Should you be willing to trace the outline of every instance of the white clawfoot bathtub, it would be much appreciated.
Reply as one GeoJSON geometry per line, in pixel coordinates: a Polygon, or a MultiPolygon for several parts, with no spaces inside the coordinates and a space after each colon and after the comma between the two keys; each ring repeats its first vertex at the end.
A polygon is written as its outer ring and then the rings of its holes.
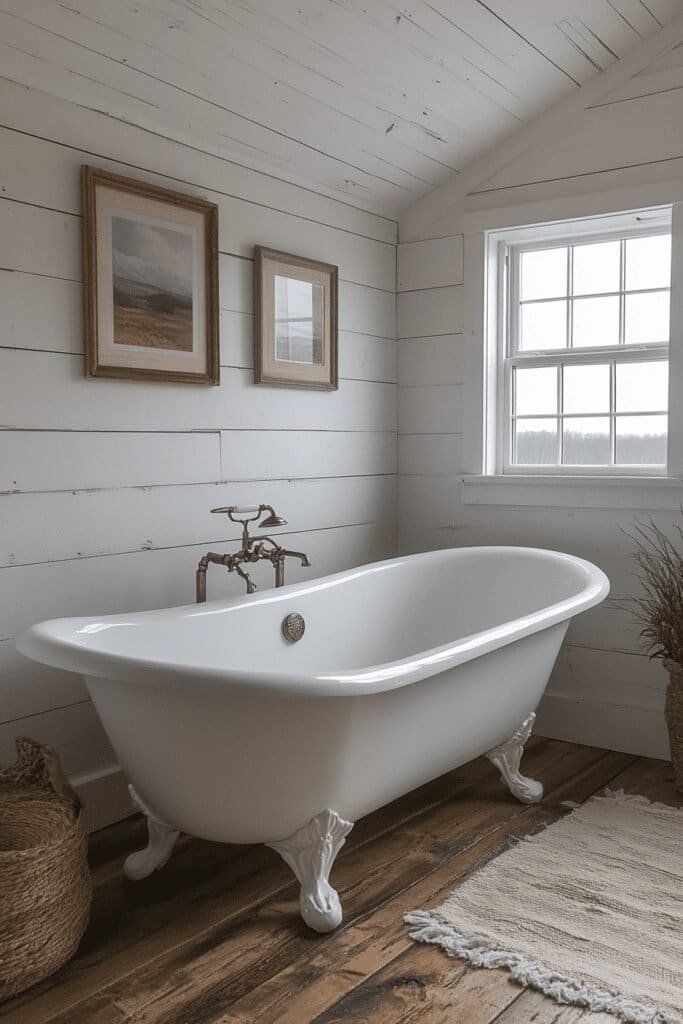
{"type": "Polygon", "coordinates": [[[317,931],[330,931],[341,922],[341,902],[327,879],[335,857],[355,820],[427,781],[486,752],[514,794],[527,803],[541,799],[542,785],[521,775],[518,761],[571,617],[605,599],[610,586],[605,574],[587,561],[556,552],[512,547],[484,547],[443,550],[380,562],[310,582],[232,600],[125,615],[51,620],[35,625],[18,638],[17,649],[34,660],[82,674],[131,787],[132,796],[149,820],[148,847],[127,859],[126,874],[139,879],[165,863],[180,831],[215,841],[268,844],[280,852],[300,880],[303,919],[317,931]],[[306,632],[296,642],[286,640],[282,621],[293,612],[303,617],[306,632]]]}

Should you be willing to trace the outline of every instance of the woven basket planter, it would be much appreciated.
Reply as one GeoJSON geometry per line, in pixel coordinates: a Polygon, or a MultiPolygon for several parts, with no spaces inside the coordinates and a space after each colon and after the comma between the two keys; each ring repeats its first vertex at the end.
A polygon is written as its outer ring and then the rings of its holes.
{"type": "Polygon", "coordinates": [[[665,715],[670,738],[671,755],[674,769],[675,783],[678,792],[683,792],[683,665],[665,659],[664,664],[669,673],[670,679],[666,692],[665,715]]]}
{"type": "Polygon", "coordinates": [[[88,922],[91,898],[91,883],[87,860],[87,836],[79,802],[61,772],[56,754],[32,740],[20,737],[17,741],[18,762],[0,773],[0,1001],[16,994],[45,978],[65,963],[75,952],[88,922]]]}

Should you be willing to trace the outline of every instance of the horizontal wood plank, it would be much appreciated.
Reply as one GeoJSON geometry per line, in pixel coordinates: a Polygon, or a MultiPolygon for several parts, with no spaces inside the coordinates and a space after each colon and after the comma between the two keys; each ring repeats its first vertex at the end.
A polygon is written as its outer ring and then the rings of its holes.
{"type": "MultiPolygon", "coordinates": [[[[255,243],[290,252],[295,237],[297,252],[312,259],[337,263],[342,277],[393,291],[395,284],[395,259],[393,246],[299,215],[261,206],[196,185],[185,184],[179,191],[215,202],[219,210],[219,249],[225,253],[252,258],[255,243]]],[[[80,171],[81,164],[90,164],[126,176],[132,176],[125,166],[115,161],[93,157],[90,152],[69,149],[22,133],[0,128],[0,149],[3,153],[3,198],[81,218],[80,171]]],[[[179,187],[173,179],[147,171],[138,171],[135,176],[140,180],[175,190],[179,187]]]]}
{"type": "MultiPolygon", "coordinates": [[[[82,286],[78,283],[21,272],[0,270],[0,301],[6,314],[0,327],[0,347],[81,354],[84,349],[81,306],[82,286]]],[[[393,305],[375,292],[354,301],[354,292],[346,293],[342,283],[341,324],[349,323],[355,330],[341,330],[339,344],[340,378],[393,382],[397,381],[397,353],[393,335],[383,338],[371,332],[386,329],[393,331],[393,305]],[[371,333],[358,330],[366,322],[371,333]]],[[[221,307],[220,316],[221,364],[226,367],[254,368],[254,331],[251,262],[226,257],[221,259],[221,307]]]]}
{"type": "MultiPolygon", "coordinates": [[[[55,278],[75,284],[82,280],[81,259],[81,218],[72,215],[6,200],[0,198],[0,266],[3,270],[55,278]]],[[[393,287],[382,289],[342,278],[339,287],[339,323],[341,329],[393,339],[395,332],[395,299],[393,287]]],[[[220,308],[249,313],[253,311],[253,258],[221,252],[219,258],[220,308]]],[[[58,289],[54,288],[47,295],[50,300],[65,303],[70,300],[59,296],[58,289]]]]}
{"type": "MultiPolygon", "coordinates": [[[[35,622],[54,617],[138,611],[191,603],[194,599],[194,576],[197,563],[210,544],[205,540],[201,544],[47,563],[3,569],[3,586],[0,590],[0,639],[10,639],[35,622]]],[[[304,570],[293,560],[287,566],[287,582],[302,581],[390,556],[394,552],[395,538],[392,526],[383,519],[382,523],[370,523],[317,531],[284,533],[279,535],[291,546],[309,553],[313,567],[304,570]]],[[[244,591],[232,575],[218,570],[208,578],[209,598],[233,597],[244,591]]],[[[272,566],[255,566],[254,577],[261,588],[272,586],[272,566]]]]}
{"type": "Polygon", "coordinates": [[[220,387],[212,388],[199,386],[84,379],[83,360],[80,356],[26,351],[0,350],[0,426],[27,429],[41,429],[173,431],[231,429],[342,429],[391,431],[396,429],[396,386],[389,383],[342,380],[336,392],[293,391],[283,388],[253,387],[253,373],[243,369],[224,368],[220,387]],[[24,400],[27,393],[33,395],[30,405],[24,400]]]}
{"type": "Polygon", "coordinates": [[[652,711],[663,711],[665,690],[669,680],[668,673],[664,670],[661,660],[653,660],[642,654],[632,654],[565,644],[554,668],[549,686],[550,692],[587,700],[598,698],[601,702],[627,706],[652,711]]]}
{"type": "Polygon", "coordinates": [[[224,515],[211,515],[210,508],[228,505],[272,504],[289,522],[289,526],[272,529],[273,536],[291,532],[294,527],[298,533],[382,520],[393,503],[396,485],[394,475],[366,477],[334,477],[315,480],[227,481],[176,486],[136,487],[44,493],[18,493],[0,496],[0,509],[5,529],[0,546],[0,566],[11,566],[198,544],[223,544],[240,541],[241,529],[224,515]]]}
{"type": "Polygon", "coordinates": [[[470,970],[460,961],[454,963],[445,957],[435,958],[433,949],[423,946],[406,950],[352,993],[325,1012],[313,1018],[312,1024],[365,1024],[369,1019],[384,1024],[410,1024],[417,1019],[425,1024],[439,1024],[447,1013],[449,1024],[492,1024],[501,1012],[518,998],[521,989],[510,980],[507,972],[486,972],[470,970]]]}
{"type": "Polygon", "coordinates": [[[582,175],[615,171],[634,166],[646,167],[659,161],[676,160],[683,156],[683,129],[675,118],[679,98],[677,90],[629,102],[577,112],[571,124],[565,122],[561,136],[557,137],[557,128],[547,131],[553,140],[537,137],[534,144],[518,158],[507,162],[506,166],[474,190],[479,193],[486,192],[488,205],[498,205],[501,199],[494,201],[497,192],[513,187],[575,178],[582,175]],[[664,124],[672,126],[671,130],[661,131],[664,124]],[[638,130],[634,132],[633,127],[637,120],[638,130]]]}
{"type": "Polygon", "coordinates": [[[0,304],[3,314],[0,324],[0,347],[11,347],[61,352],[83,352],[82,302],[82,287],[79,282],[46,277],[14,270],[0,269],[0,304]]]}
{"type": "Polygon", "coordinates": [[[397,298],[398,318],[398,337],[402,339],[458,334],[463,331],[463,285],[399,293],[397,298]]]}
{"type": "Polygon", "coordinates": [[[403,339],[398,344],[399,367],[399,380],[402,387],[433,385],[453,385],[463,383],[465,367],[465,352],[463,335],[452,334],[441,337],[428,337],[417,339],[403,339]]]}
{"type": "MultiPolygon", "coordinates": [[[[339,375],[341,379],[352,379],[396,383],[398,379],[397,345],[393,338],[381,338],[377,336],[340,330],[338,342],[339,356],[339,375]]],[[[254,369],[254,320],[250,314],[230,312],[222,309],[220,326],[221,336],[221,366],[254,369]]]]}
{"type": "Polygon", "coordinates": [[[92,703],[87,699],[82,699],[77,703],[35,714],[21,720],[0,723],[0,764],[7,765],[16,759],[15,738],[20,735],[28,735],[54,749],[58,755],[64,772],[70,775],[115,764],[115,757],[92,703]]]}
{"type": "Polygon", "coordinates": [[[646,653],[640,633],[641,628],[632,610],[616,606],[613,602],[609,601],[572,620],[567,637],[567,642],[579,646],[635,654],[642,654],[646,653]]]}
{"type": "MultiPolygon", "coordinates": [[[[87,692],[84,684],[79,676],[40,664],[24,657],[17,652],[13,640],[0,641],[0,724],[12,723],[50,710],[79,703],[87,698],[87,692]]],[[[26,728],[30,730],[31,724],[27,721],[26,728]]]]}
{"type": "Polygon", "coordinates": [[[58,211],[46,209],[0,198],[0,268],[74,281],[81,281],[81,218],[58,211]]]}
{"type": "Polygon", "coordinates": [[[560,1007],[541,992],[530,989],[524,989],[518,996],[495,1020],[495,1024],[528,1024],[532,1019],[535,1024],[613,1024],[613,1015],[593,1014],[580,1008],[568,1007],[560,1007]]]}
{"type": "Polygon", "coordinates": [[[54,431],[0,431],[0,492],[37,492],[180,484],[204,483],[221,479],[221,444],[219,432],[156,433],[54,431]]]}
{"type": "Polygon", "coordinates": [[[461,434],[399,434],[399,467],[401,475],[414,475],[429,476],[434,475],[453,476],[458,473],[461,459],[462,439],[461,434]]]}
{"type": "MultiPolygon", "coordinates": [[[[390,244],[396,241],[395,221],[357,208],[347,202],[340,202],[300,186],[177,142],[81,106],[75,117],[73,106],[60,98],[5,80],[0,84],[0,125],[92,156],[114,160],[126,169],[124,173],[133,176],[147,170],[155,171],[173,181],[178,188],[189,184],[226,194],[265,208],[298,214],[305,208],[307,216],[317,221],[390,244]]],[[[23,168],[29,182],[35,174],[39,182],[43,180],[43,170],[34,162],[23,168]]],[[[62,180],[60,206],[72,195],[73,182],[62,180]]]]}
{"type": "Polygon", "coordinates": [[[398,292],[453,285],[461,285],[463,281],[463,235],[398,244],[397,252],[397,288],[398,292]]]}
{"type": "MultiPolygon", "coordinates": [[[[145,73],[119,60],[103,60],[98,52],[69,41],[61,32],[49,32],[20,18],[12,18],[2,12],[0,22],[3,41],[0,46],[5,77],[59,96],[71,102],[143,127],[149,131],[216,155],[236,158],[244,165],[292,179],[291,163],[299,164],[298,183],[340,198],[352,196],[353,190],[347,184],[350,167],[335,156],[278,130],[266,129],[265,141],[262,126],[254,119],[243,119],[222,103],[205,101],[191,90],[179,88],[152,73],[145,73]],[[82,92],[84,75],[88,81],[87,93],[82,92]]],[[[354,178],[365,195],[372,194],[378,176],[373,170],[385,170],[378,159],[366,153],[362,166],[355,168],[354,178]]],[[[412,197],[415,178],[398,168],[382,178],[394,200],[412,197]]],[[[381,213],[391,211],[386,204],[376,199],[368,205],[381,213]]]]}
{"type": "Polygon", "coordinates": [[[670,757],[669,738],[662,710],[649,710],[602,702],[597,694],[591,700],[583,700],[577,697],[546,693],[537,711],[537,727],[546,735],[565,740],[578,734],[589,738],[593,745],[608,749],[617,742],[620,749],[639,755],[661,759],[668,761],[670,757]]]}
{"type": "Polygon", "coordinates": [[[264,479],[368,476],[397,473],[396,435],[391,431],[366,433],[354,431],[295,431],[274,430],[252,431],[231,430],[221,432],[221,478],[234,481],[255,479],[255,474],[264,479]]]}
{"type": "Polygon", "coordinates": [[[435,386],[413,386],[400,389],[399,400],[399,434],[415,434],[462,433],[462,387],[458,385],[435,386]]]}

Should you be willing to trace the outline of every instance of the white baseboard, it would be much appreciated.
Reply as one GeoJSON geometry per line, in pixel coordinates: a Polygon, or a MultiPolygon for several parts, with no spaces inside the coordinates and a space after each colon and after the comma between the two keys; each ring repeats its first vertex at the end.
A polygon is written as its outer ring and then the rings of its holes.
{"type": "Polygon", "coordinates": [[[71,777],[69,781],[78,794],[85,809],[88,831],[92,832],[126,818],[135,812],[128,792],[127,783],[122,771],[118,765],[111,765],[97,771],[84,773],[71,777]]]}
{"type": "Polygon", "coordinates": [[[670,760],[669,737],[663,713],[660,711],[579,699],[563,694],[546,693],[539,707],[534,730],[537,735],[665,760],[670,760]]]}

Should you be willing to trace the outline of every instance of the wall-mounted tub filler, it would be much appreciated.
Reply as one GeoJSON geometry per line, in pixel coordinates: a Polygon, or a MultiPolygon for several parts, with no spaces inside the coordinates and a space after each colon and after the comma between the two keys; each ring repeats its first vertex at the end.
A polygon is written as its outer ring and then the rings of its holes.
{"type": "Polygon", "coordinates": [[[320,932],[333,930],[343,918],[339,897],[328,881],[332,864],[355,820],[424,783],[486,752],[514,796],[528,804],[542,797],[542,784],[520,774],[520,760],[538,705],[571,618],[606,598],[610,582],[596,566],[568,554],[527,548],[483,547],[433,551],[381,562],[246,598],[135,614],[54,620],[31,627],[16,643],[22,655],[82,675],[150,830],[147,847],[127,858],[124,869],[129,878],[144,878],[167,861],[180,830],[211,841],[267,844],[279,852],[300,880],[300,910],[307,925],[320,932]],[[287,641],[280,627],[290,612],[300,615],[308,627],[298,642],[287,641]]]}
{"type": "Polygon", "coordinates": [[[287,525],[287,520],[276,514],[271,505],[261,504],[257,506],[234,506],[214,508],[210,511],[215,514],[227,514],[229,519],[242,526],[242,543],[239,552],[224,554],[209,552],[200,559],[196,573],[196,602],[201,603],[206,602],[206,577],[208,565],[212,563],[226,567],[229,572],[236,572],[246,583],[247,594],[253,594],[258,587],[243,566],[263,560],[269,560],[275,569],[275,587],[284,587],[285,575],[285,560],[289,557],[298,558],[302,566],[311,567],[310,557],[304,553],[283,548],[268,536],[257,539],[251,538],[249,532],[249,522],[258,522],[259,529],[269,528],[287,525]],[[265,511],[269,513],[265,519],[260,520],[265,511]]]}

